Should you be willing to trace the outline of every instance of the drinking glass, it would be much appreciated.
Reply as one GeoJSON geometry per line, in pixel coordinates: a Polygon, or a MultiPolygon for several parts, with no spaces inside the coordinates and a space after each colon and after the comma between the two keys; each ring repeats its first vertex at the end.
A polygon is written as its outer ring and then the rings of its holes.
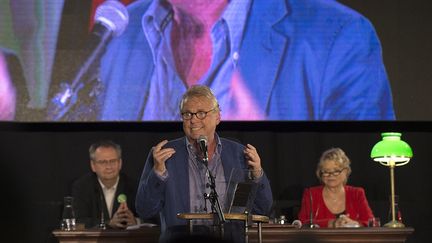
{"type": "Polygon", "coordinates": [[[369,218],[368,221],[368,227],[379,227],[381,226],[380,219],[379,217],[371,217],[373,218],[369,218]]]}
{"type": "Polygon", "coordinates": [[[61,229],[67,231],[72,231],[76,229],[75,214],[73,207],[73,197],[69,196],[65,197],[64,198],[64,205],[62,214],[61,229]]]}

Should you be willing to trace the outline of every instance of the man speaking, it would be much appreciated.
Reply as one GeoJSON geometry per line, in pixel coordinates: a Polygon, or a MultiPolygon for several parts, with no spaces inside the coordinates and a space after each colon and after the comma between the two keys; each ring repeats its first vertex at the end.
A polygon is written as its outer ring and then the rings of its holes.
{"type": "MultiPolygon", "coordinates": [[[[183,121],[183,130],[186,136],[170,141],[164,140],[152,148],[145,165],[139,184],[136,201],[137,211],[141,218],[146,219],[159,214],[161,222],[162,239],[170,239],[175,238],[177,233],[187,222],[176,217],[177,213],[211,213],[210,207],[207,203],[204,194],[208,194],[209,184],[207,173],[211,173],[216,178],[215,185],[220,203],[224,204],[227,197],[227,183],[232,169],[249,170],[253,182],[257,184],[257,190],[251,213],[265,215],[269,213],[273,201],[270,185],[261,165],[261,160],[255,147],[249,144],[245,146],[233,141],[219,137],[215,130],[221,119],[221,113],[218,102],[208,86],[193,86],[183,95],[180,105],[181,117],[183,121]],[[200,149],[200,141],[205,137],[206,153],[200,149]]],[[[225,236],[232,240],[237,240],[242,238],[232,234],[243,232],[237,228],[237,230],[225,230],[225,236]]]]}

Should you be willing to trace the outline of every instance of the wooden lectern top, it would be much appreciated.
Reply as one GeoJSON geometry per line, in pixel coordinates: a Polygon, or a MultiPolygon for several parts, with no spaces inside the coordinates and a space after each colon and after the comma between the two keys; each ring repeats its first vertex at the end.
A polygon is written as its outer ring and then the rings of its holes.
{"type": "MultiPolygon", "coordinates": [[[[262,243],[262,236],[261,227],[262,223],[269,223],[269,217],[261,215],[254,215],[242,213],[228,213],[223,215],[226,220],[239,220],[244,221],[245,227],[244,226],[245,234],[245,242],[248,243],[248,230],[250,223],[258,223],[258,243],[262,243]]],[[[191,224],[191,220],[213,220],[218,215],[214,213],[178,213],[177,216],[178,218],[188,220],[189,229],[192,234],[193,230],[193,225],[191,224]]],[[[221,230],[221,234],[223,237],[223,226],[221,230]]]]}
{"type": "MultiPolygon", "coordinates": [[[[241,221],[251,220],[256,223],[268,223],[269,221],[269,217],[261,215],[251,215],[250,214],[249,219],[247,214],[237,213],[226,213],[228,214],[224,214],[225,219],[230,220],[243,220],[241,221]]],[[[178,218],[188,220],[196,220],[200,219],[201,220],[206,219],[211,220],[214,218],[215,214],[211,213],[178,213],[177,216],[178,218]]]]}

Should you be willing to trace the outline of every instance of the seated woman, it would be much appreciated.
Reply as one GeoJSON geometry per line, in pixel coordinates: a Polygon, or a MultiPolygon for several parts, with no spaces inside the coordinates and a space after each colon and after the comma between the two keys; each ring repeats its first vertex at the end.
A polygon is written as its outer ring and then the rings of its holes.
{"type": "Polygon", "coordinates": [[[332,148],[323,153],[317,166],[316,175],[323,185],[305,189],[302,200],[301,208],[298,216],[300,221],[304,224],[310,224],[312,219],[312,224],[316,224],[322,227],[353,227],[366,226],[369,218],[374,217],[372,211],[369,206],[363,188],[350,186],[346,185],[349,176],[351,172],[350,161],[341,148],[332,148]]]}

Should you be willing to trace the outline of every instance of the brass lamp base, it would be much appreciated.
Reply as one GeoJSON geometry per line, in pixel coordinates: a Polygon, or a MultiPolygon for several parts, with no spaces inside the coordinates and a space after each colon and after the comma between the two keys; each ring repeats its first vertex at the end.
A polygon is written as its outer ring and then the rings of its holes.
{"type": "Polygon", "coordinates": [[[404,228],[405,226],[404,224],[398,221],[394,220],[393,220],[389,222],[384,225],[384,227],[393,228],[404,228]]]}

